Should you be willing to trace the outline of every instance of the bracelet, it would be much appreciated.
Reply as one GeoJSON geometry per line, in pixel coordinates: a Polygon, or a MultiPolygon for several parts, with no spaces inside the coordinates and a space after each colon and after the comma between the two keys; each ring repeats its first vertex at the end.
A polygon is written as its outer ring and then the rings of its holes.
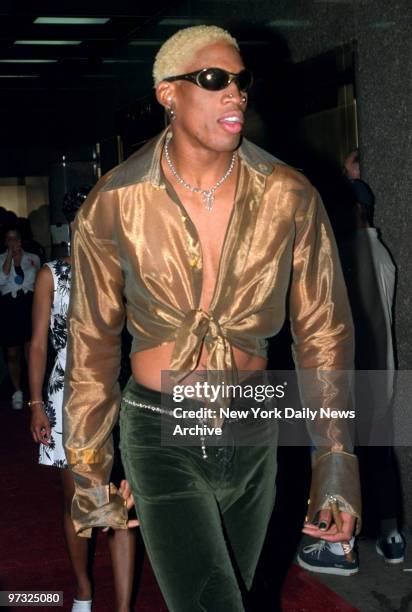
{"type": "Polygon", "coordinates": [[[37,404],[41,404],[43,407],[45,404],[43,400],[31,400],[27,402],[28,406],[30,407],[37,404]]]}

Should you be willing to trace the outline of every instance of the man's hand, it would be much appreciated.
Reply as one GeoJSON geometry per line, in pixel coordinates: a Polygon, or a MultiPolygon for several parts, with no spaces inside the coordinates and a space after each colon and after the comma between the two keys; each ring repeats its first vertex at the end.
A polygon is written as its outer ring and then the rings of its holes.
{"type": "Polygon", "coordinates": [[[317,525],[310,523],[305,523],[302,532],[316,539],[322,539],[331,542],[348,542],[353,535],[356,523],[356,517],[346,512],[340,512],[342,522],[342,526],[341,530],[338,530],[336,525],[332,521],[332,512],[329,510],[322,510],[319,515],[319,521],[317,525]]]}
{"type": "MultiPolygon", "coordinates": [[[[128,511],[134,507],[134,500],[131,489],[130,485],[127,480],[122,480],[120,484],[119,490],[123,497],[126,502],[126,507],[128,511]]],[[[132,519],[134,520],[129,520],[127,524],[128,528],[133,528],[139,526],[140,522],[136,519],[132,519]]]]}
{"type": "Polygon", "coordinates": [[[37,405],[32,408],[31,423],[30,428],[33,438],[35,442],[43,444],[49,446],[51,435],[51,429],[49,420],[44,411],[43,407],[41,405],[37,405]]]}
{"type": "MultiPolygon", "coordinates": [[[[130,485],[127,480],[122,480],[119,487],[119,491],[124,499],[127,511],[134,507],[134,501],[130,485]]],[[[132,519],[127,522],[127,528],[133,528],[137,527],[141,523],[136,519],[132,519]]],[[[106,533],[110,530],[110,527],[106,527],[101,530],[106,533]]]]}

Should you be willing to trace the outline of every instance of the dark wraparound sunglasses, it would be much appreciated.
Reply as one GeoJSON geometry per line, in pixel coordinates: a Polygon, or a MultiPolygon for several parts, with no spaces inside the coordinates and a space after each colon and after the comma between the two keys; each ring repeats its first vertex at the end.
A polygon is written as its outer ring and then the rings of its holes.
{"type": "Polygon", "coordinates": [[[250,70],[245,69],[236,74],[227,71],[221,68],[211,67],[213,68],[205,68],[201,70],[190,73],[165,78],[164,80],[170,82],[180,80],[186,80],[195,84],[204,89],[211,91],[217,91],[222,90],[229,86],[234,81],[235,81],[240,91],[248,92],[253,82],[253,76],[250,70]]]}

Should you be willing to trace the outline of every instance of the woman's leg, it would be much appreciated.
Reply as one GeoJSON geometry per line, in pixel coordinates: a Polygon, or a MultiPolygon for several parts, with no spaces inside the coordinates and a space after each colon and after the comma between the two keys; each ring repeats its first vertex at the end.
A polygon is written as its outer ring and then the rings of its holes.
{"type": "MultiPolygon", "coordinates": [[[[110,530],[108,534],[108,541],[111,558],[114,581],[116,601],[116,612],[129,612],[131,608],[131,601],[133,593],[133,584],[135,569],[136,539],[136,529],[130,529],[126,530],[110,530]]],[[[125,477],[124,470],[120,459],[119,442],[119,427],[116,425],[112,433],[113,437],[114,451],[114,460],[110,480],[118,486],[125,477]]]]}
{"type": "Polygon", "coordinates": [[[76,535],[71,517],[71,505],[74,492],[74,483],[72,474],[69,469],[61,469],[61,477],[63,489],[64,501],[64,509],[63,514],[65,538],[69,556],[76,579],[77,585],[75,598],[78,600],[90,600],[92,597],[91,583],[88,573],[88,538],[84,538],[76,535]]]}
{"type": "Polygon", "coordinates": [[[26,366],[29,362],[29,355],[30,343],[29,341],[24,343],[24,354],[26,366]]]}
{"type": "Polygon", "coordinates": [[[20,390],[21,388],[21,347],[19,346],[10,346],[6,348],[7,352],[7,362],[9,374],[11,381],[15,391],[20,390]]]}
{"type": "Polygon", "coordinates": [[[133,528],[128,530],[119,530],[113,531],[108,535],[109,547],[111,556],[114,580],[116,601],[116,612],[130,612],[134,573],[136,538],[136,533],[133,528]]]}

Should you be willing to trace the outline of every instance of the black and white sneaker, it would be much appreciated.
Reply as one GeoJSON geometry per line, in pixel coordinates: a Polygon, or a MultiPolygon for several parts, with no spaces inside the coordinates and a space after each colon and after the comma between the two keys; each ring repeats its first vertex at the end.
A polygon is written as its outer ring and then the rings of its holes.
{"type": "Polygon", "coordinates": [[[399,533],[391,537],[386,538],[380,537],[376,542],[376,550],[378,554],[384,558],[385,563],[391,564],[395,564],[402,563],[404,560],[405,551],[406,547],[406,543],[405,538],[399,533]]]}
{"type": "Polygon", "coordinates": [[[316,543],[303,547],[297,555],[297,561],[299,566],[312,572],[349,576],[355,574],[359,571],[359,564],[357,555],[355,550],[352,549],[353,561],[348,561],[344,555],[333,553],[329,544],[324,540],[318,540],[316,543]]]}

